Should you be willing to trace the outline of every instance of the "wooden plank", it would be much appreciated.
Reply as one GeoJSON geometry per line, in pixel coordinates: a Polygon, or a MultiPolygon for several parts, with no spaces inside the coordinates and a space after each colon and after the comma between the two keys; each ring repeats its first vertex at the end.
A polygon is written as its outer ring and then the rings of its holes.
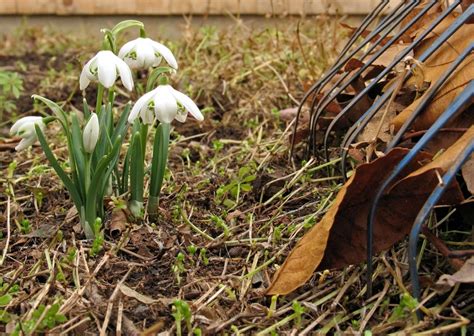
{"type": "MultiPolygon", "coordinates": [[[[37,14],[78,15],[180,15],[184,14],[211,15],[241,14],[274,15],[307,15],[323,13],[336,14],[366,14],[378,4],[380,0],[122,0],[0,0],[0,14],[20,14],[33,15],[37,14]]],[[[391,0],[392,6],[402,0],[391,0]]]]}
{"type": "Polygon", "coordinates": [[[0,1],[0,13],[4,13],[13,14],[17,12],[16,4],[16,0],[4,0],[0,1]]]}

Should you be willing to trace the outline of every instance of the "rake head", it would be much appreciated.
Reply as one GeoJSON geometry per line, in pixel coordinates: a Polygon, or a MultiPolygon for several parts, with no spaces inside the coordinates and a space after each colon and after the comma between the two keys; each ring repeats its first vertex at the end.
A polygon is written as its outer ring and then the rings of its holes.
{"type": "MultiPolygon", "coordinates": [[[[350,154],[356,143],[364,143],[366,160],[370,161],[376,152],[380,156],[397,146],[411,146],[411,150],[393,170],[378,189],[367,219],[367,275],[368,295],[372,296],[373,225],[380,199],[401,172],[429,142],[457,117],[462,113],[472,114],[474,94],[474,78],[468,78],[463,88],[422,133],[416,144],[407,142],[419,117],[430,105],[442,89],[449,85],[455,73],[473,61],[474,42],[467,41],[461,50],[456,49],[456,56],[446,67],[427,83],[425,79],[425,65],[440,56],[440,49],[450,44],[451,38],[473,20],[474,6],[471,1],[456,0],[447,2],[435,0],[424,1],[416,0],[402,1],[376,24],[381,12],[390,4],[390,0],[382,0],[353,33],[331,69],[307,91],[298,110],[292,140],[291,155],[295,154],[298,120],[303,110],[309,106],[309,134],[304,144],[304,154],[306,158],[313,157],[328,161],[335,154],[342,158],[340,168],[342,175],[346,180],[350,154]],[[421,97],[408,117],[394,130],[390,120],[399,112],[395,107],[417,99],[422,93],[421,97]],[[361,140],[363,134],[368,128],[377,129],[370,140],[361,140]],[[342,141],[332,135],[342,128],[345,132],[342,141]],[[382,127],[386,125],[386,138],[381,140],[382,127]],[[339,111],[334,113],[333,105],[338,106],[339,111]],[[372,32],[366,29],[374,25],[372,32]]],[[[474,150],[474,139],[470,139],[468,145],[459,155],[446,173],[440,177],[440,182],[421,209],[411,231],[409,243],[409,263],[412,285],[413,296],[419,299],[420,289],[416,263],[418,236],[423,224],[445,190],[474,150]]]]}

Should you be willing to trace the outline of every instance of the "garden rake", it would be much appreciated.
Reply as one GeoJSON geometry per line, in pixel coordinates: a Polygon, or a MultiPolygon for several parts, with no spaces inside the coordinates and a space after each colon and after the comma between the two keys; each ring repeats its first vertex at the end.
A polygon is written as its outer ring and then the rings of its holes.
{"type": "MultiPolygon", "coordinates": [[[[291,145],[291,156],[294,157],[298,120],[305,105],[311,101],[309,109],[309,134],[305,143],[305,157],[317,157],[322,152],[323,160],[329,161],[329,137],[343,119],[352,119],[352,124],[345,134],[339,146],[340,168],[343,178],[347,180],[347,165],[349,149],[374,117],[383,113],[384,108],[391,102],[400,89],[401,85],[409,78],[446,43],[448,39],[473,18],[474,6],[471,1],[454,0],[435,16],[431,14],[432,9],[445,3],[445,1],[432,0],[428,1],[411,0],[400,2],[370,33],[366,30],[376,19],[390,1],[383,1],[366,17],[359,28],[355,30],[331,69],[306,92],[298,109],[291,145]],[[320,122],[322,117],[328,114],[328,106],[334,102],[340,103],[344,94],[348,88],[355,87],[363,74],[370,70],[387,50],[401,41],[407,32],[429,17],[429,24],[421,26],[419,34],[398,53],[387,66],[375,73],[366,86],[355,93],[352,99],[341,104],[341,110],[331,121],[325,129],[320,122]],[[377,96],[367,109],[354,116],[354,108],[374,92],[378,92],[377,96]],[[440,34],[432,33],[452,13],[461,10],[461,14],[440,34]],[[433,35],[437,38],[414,60],[414,50],[419,47],[427,37],[433,35]],[[344,71],[355,56],[362,62],[360,67],[353,71],[344,71]],[[387,77],[394,73],[399,65],[404,65],[404,70],[395,81],[388,81],[387,77]],[[323,130],[322,143],[317,141],[323,130]],[[398,26],[397,33],[393,33],[398,26]]],[[[373,229],[377,208],[384,193],[402,171],[440,130],[443,126],[468,109],[472,109],[474,90],[474,83],[472,77],[469,83],[391,172],[378,189],[367,218],[367,295],[372,297],[373,249],[373,229]]],[[[440,182],[424,204],[413,225],[409,238],[409,267],[413,296],[420,300],[420,288],[416,260],[419,233],[426,219],[446,189],[474,150],[474,139],[470,139],[469,143],[445,174],[440,178],[440,182]]],[[[452,77],[462,63],[473,54],[474,43],[471,43],[431,85],[419,104],[413,112],[387,144],[384,151],[386,153],[401,143],[404,136],[412,127],[414,121],[452,77]]]]}

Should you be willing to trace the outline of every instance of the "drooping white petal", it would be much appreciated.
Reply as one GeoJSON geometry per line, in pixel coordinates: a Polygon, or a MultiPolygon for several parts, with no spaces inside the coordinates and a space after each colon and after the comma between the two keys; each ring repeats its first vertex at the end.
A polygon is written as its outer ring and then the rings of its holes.
{"type": "Polygon", "coordinates": [[[88,86],[90,82],[93,78],[93,75],[91,74],[91,70],[90,68],[93,62],[96,60],[97,56],[95,56],[87,62],[83,68],[81,72],[80,79],[80,90],[85,90],[88,86]]]}
{"type": "Polygon", "coordinates": [[[176,90],[170,86],[169,87],[170,91],[178,102],[183,105],[185,109],[191,113],[198,121],[200,121],[204,120],[204,118],[201,112],[195,103],[186,95],[176,90]]]}
{"type": "Polygon", "coordinates": [[[36,135],[35,137],[34,135],[29,137],[23,138],[15,148],[16,151],[20,151],[25,149],[31,146],[36,140],[36,135]]]}
{"type": "Polygon", "coordinates": [[[133,123],[134,121],[138,116],[143,107],[148,105],[148,103],[152,100],[154,95],[155,95],[157,89],[155,89],[145,94],[137,100],[133,107],[132,107],[128,120],[129,123],[133,123]]]}
{"type": "Polygon", "coordinates": [[[22,150],[32,145],[36,141],[37,137],[36,132],[35,125],[39,126],[41,130],[44,130],[45,126],[44,122],[42,117],[36,116],[25,117],[20,119],[11,127],[10,132],[11,134],[16,135],[22,138],[22,139],[15,149],[18,151],[22,150]]]}
{"type": "Polygon", "coordinates": [[[101,51],[102,54],[98,56],[97,62],[98,72],[98,80],[105,88],[109,88],[113,86],[115,82],[117,75],[116,61],[113,57],[117,57],[110,51],[101,51]]]}
{"type": "Polygon", "coordinates": [[[168,87],[168,85],[161,85],[156,89],[156,93],[154,97],[154,102],[155,106],[154,106],[156,118],[163,123],[171,123],[175,117],[177,113],[178,106],[175,98],[168,87]]]}
{"type": "Polygon", "coordinates": [[[136,41],[135,49],[134,50],[136,54],[136,62],[139,68],[146,68],[148,67],[152,64],[155,57],[153,49],[146,40],[147,39],[142,38],[138,38],[134,41],[136,41]]]}
{"type": "Polygon", "coordinates": [[[98,118],[96,113],[92,113],[90,118],[83,131],[83,142],[84,150],[88,153],[92,153],[94,150],[96,146],[99,137],[100,129],[98,118]]]}
{"type": "Polygon", "coordinates": [[[38,116],[28,116],[19,119],[13,124],[10,130],[10,134],[12,135],[16,135],[24,125],[29,124],[42,123],[42,117],[38,116]]]}
{"type": "Polygon", "coordinates": [[[134,86],[132,74],[130,69],[128,65],[122,60],[118,58],[116,58],[116,66],[123,84],[129,91],[132,91],[134,86]]]}
{"type": "Polygon", "coordinates": [[[118,56],[122,59],[123,59],[135,48],[136,44],[136,40],[132,40],[123,45],[121,49],[119,51],[118,56]]]}
{"type": "Polygon", "coordinates": [[[162,44],[157,42],[150,39],[148,39],[150,43],[153,47],[155,51],[161,55],[172,68],[177,69],[178,69],[178,65],[176,60],[171,50],[162,44]]]}

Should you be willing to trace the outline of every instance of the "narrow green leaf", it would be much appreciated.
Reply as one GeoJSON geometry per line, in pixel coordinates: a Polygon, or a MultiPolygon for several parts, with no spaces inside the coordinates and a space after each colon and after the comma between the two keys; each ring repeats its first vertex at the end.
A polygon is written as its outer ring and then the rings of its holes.
{"type": "MultiPolygon", "coordinates": [[[[82,133],[77,116],[73,113],[71,117],[71,150],[71,154],[73,158],[73,163],[75,167],[72,167],[73,171],[73,175],[76,172],[78,180],[84,182],[85,180],[84,176],[85,162],[83,147],[82,133]]],[[[81,188],[80,189],[82,197],[83,199],[85,195],[85,189],[81,188]]],[[[84,184],[85,183],[81,183],[83,188],[84,184]]]]}
{"type": "Polygon", "coordinates": [[[51,165],[58,175],[64,184],[70,195],[75,205],[78,210],[82,207],[83,202],[77,189],[69,177],[60,166],[49,146],[40,127],[37,125],[35,125],[36,132],[38,139],[47,158],[51,165]]]}
{"type": "Polygon", "coordinates": [[[140,132],[136,132],[133,136],[132,143],[130,174],[131,200],[134,201],[143,202],[143,194],[144,172],[144,166],[142,148],[141,136],[140,132]]]}
{"type": "Polygon", "coordinates": [[[103,196],[103,187],[107,182],[108,178],[114,167],[111,163],[117,159],[121,143],[121,138],[119,137],[116,141],[111,151],[108,155],[103,157],[100,160],[92,177],[91,184],[94,187],[89,188],[87,195],[85,211],[86,211],[86,220],[90,226],[95,222],[97,210],[97,201],[102,202],[103,196]]]}
{"type": "Polygon", "coordinates": [[[162,123],[158,126],[155,137],[153,147],[153,153],[151,171],[150,196],[155,197],[159,197],[162,185],[167,162],[168,156],[169,139],[170,129],[170,124],[162,123]]]}
{"type": "Polygon", "coordinates": [[[67,132],[67,119],[66,115],[64,111],[59,105],[52,101],[46,98],[39,95],[34,94],[32,97],[33,99],[38,100],[44,103],[55,115],[63,124],[63,126],[66,130],[67,132]]]}

